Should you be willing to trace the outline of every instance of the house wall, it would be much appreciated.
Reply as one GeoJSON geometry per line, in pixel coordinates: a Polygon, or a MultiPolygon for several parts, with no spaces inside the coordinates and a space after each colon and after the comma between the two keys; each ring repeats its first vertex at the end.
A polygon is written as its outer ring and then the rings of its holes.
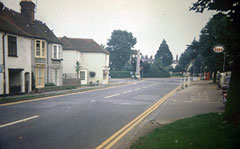
{"type": "MultiPolygon", "coordinates": [[[[9,94],[9,69],[22,69],[22,70],[19,76],[21,78],[18,78],[21,84],[21,92],[25,92],[25,90],[24,73],[28,72],[31,73],[31,39],[20,36],[12,35],[12,36],[18,37],[17,38],[17,57],[12,57],[8,56],[8,35],[10,35],[12,34],[8,34],[4,37],[5,47],[5,65],[6,83],[6,94],[9,94]]],[[[1,73],[0,78],[1,87],[0,88],[0,94],[3,94],[3,73],[1,73]]],[[[0,64],[3,64],[3,54],[2,56],[3,50],[2,41],[3,33],[1,33],[1,56],[1,60],[0,64]]],[[[29,91],[31,91],[31,89],[29,86],[29,91]]],[[[31,87],[31,80],[30,82],[29,81],[31,87]]]]}
{"type": "MultiPolygon", "coordinates": [[[[62,59],[53,59],[53,45],[55,44],[51,43],[48,43],[47,48],[48,46],[47,61],[47,83],[53,83],[58,86],[61,86],[63,82],[62,77],[62,70],[63,68],[62,63],[62,59]]],[[[54,45],[61,46],[61,50],[62,48],[62,46],[60,44],[56,44],[54,45]]],[[[61,51],[61,55],[63,54],[61,51]]]]}
{"type": "Polygon", "coordinates": [[[79,51],[75,50],[63,50],[63,74],[67,74],[69,78],[70,77],[75,78],[77,76],[75,66],[76,66],[76,62],[78,61],[80,62],[80,66],[82,66],[81,55],[81,53],[79,51]]]}
{"type": "MultiPolygon", "coordinates": [[[[3,34],[4,33],[0,32],[0,64],[2,68],[3,66],[3,47],[2,40],[3,34]]],[[[3,87],[4,89],[3,84],[3,73],[0,73],[0,95],[3,94],[3,87]]]]}
{"type": "Polygon", "coordinates": [[[100,53],[82,53],[81,66],[82,68],[87,70],[88,72],[88,84],[90,81],[94,83],[98,81],[99,81],[100,84],[107,84],[108,82],[108,75],[107,75],[104,77],[103,71],[105,67],[109,67],[109,56],[108,54],[100,53]],[[90,73],[91,71],[96,73],[95,77],[90,77],[90,73]]]}

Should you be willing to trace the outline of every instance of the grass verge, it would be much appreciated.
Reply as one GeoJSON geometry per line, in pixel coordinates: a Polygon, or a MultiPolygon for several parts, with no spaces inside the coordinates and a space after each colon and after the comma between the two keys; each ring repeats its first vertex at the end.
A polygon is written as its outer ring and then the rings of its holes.
{"type": "Polygon", "coordinates": [[[230,148],[228,149],[240,148],[240,127],[236,128],[231,124],[223,120],[223,115],[220,113],[211,113],[195,116],[190,118],[182,119],[162,127],[156,129],[145,137],[142,137],[129,148],[134,149],[148,149],[167,148],[180,149],[178,148],[190,149],[217,148],[230,148]]]}

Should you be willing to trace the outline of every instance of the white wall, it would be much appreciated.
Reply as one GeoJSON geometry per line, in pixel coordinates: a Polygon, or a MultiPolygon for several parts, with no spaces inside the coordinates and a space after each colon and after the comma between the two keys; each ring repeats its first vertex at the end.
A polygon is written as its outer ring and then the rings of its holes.
{"type": "Polygon", "coordinates": [[[63,62],[62,60],[63,68],[63,74],[67,73],[68,74],[76,74],[75,68],[77,60],[78,61],[79,61],[81,66],[83,65],[81,64],[82,62],[80,58],[81,58],[81,55],[79,51],[75,50],[63,50],[63,62]]]}
{"type": "Polygon", "coordinates": [[[104,67],[108,67],[109,65],[109,55],[102,53],[82,53],[81,66],[84,69],[88,70],[88,83],[89,82],[91,81],[95,83],[95,82],[99,80],[99,83],[102,84],[107,84],[108,82],[108,74],[106,77],[104,82],[103,79],[103,71],[104,67]],[[94,72],[96,73],[95,77],[91,78],[89,74],[92,70],[94,72]]]}
{"type": "MultiPolygon", "coordinates": [[[[3,49],[2,46],[3,48],[2,39],[3,34],[1,31],[0,33],[0,65],[4,64],[3,63],[3,49]]],[[[3,73],[0,73],[0,95],[3,94],[3,73]]]]}
{"type": "MultiPolygon", "coordinates": [[[[12,35],[13,36],[17,37],[17,57],[9,57],[8,54],[8,40],[7,35],[10,35],[12,34],[7,34],[5,37],[5,55],[6,79],[6,87],[7,95],[9,92],[9,75],[8,70],[9,68],[14,69],[23,69],[23,74],[26,72],[32,73],[31,72],[31,39],[29,38],[24,38],[26,37],[12,35]]],[[[25,90],[25,87],[24,82],[23,80],[22,88],[22,92],[26,91],[25,90]]],[[[24,79],[24,74],[23,76],[22,74],[22,79],[24,79]]],[[[2,53],[2,50],[1,51],[2,53]]],[[[31,82],[31,79],[30,80],[31,82]]]]}

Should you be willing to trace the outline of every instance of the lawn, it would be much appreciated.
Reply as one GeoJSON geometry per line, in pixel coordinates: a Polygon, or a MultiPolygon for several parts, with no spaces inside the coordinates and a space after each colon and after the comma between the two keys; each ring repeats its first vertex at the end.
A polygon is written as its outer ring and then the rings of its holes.
{"type": "Polygon", "coordinates": [[[229,149],[240,148],[240,127],[236,128],[231,124],[223,120],[223,113],[208,113],[210,114],[205,114],[192,117],[180,120],[156,129],[145,137],[142,137],[129,148],[134,149],[138,148],[145,149],[170,149],[168,148],[177,149],[181,148],[186,149],[204,149],[208,148],[215,149],[215,148],[220,149],[220,148],[229,149]]]}

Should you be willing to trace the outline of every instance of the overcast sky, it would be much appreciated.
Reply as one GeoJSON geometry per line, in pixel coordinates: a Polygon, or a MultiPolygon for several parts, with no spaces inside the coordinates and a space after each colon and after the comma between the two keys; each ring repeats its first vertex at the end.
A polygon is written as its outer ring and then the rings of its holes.
{"type": "MultiPolygon", "coordinates": [[[[111,35],[112,31],[117,29],[126,30],[133,33],[133,36],[137,38],[137,43],[134,48],[140,50],[145,55],[152,55],[154,56],[164,38],[166,40],[170,50],[173,54],[175,59],[176,54],[181,54],[192,41],[194,37],[199,38],[199,34],[201,30],[212,16],[213,12],[206,12],[202,14],[196,13],[192,11],[189,11],[189,7],[197,0],[32,0],[37,5],[36,14],[36,19],[40,20],[46,23],[50,29],[52,29],[59,38],[63,36],[81,38],[93,38],[97,43],[106,45],[107,42],[111,35]]],[[[14,10],[20,12],[20,6],[19,4],[20,0],[1,0],[5,6],[14,10]]]]}

